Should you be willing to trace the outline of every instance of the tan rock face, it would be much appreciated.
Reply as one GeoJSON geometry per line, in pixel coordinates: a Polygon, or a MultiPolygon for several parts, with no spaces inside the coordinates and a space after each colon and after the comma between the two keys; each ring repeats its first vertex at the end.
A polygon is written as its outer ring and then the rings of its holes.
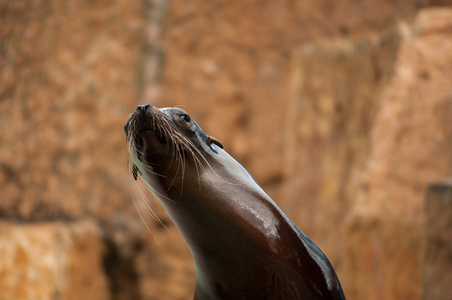
{"type": "Polygon", "coordinates": [[[64,216],[69,218],[92,214],[101,219],[111,219],[117,210],[130,206],[126,200],[129,196],[124,168],[126,160],[123,150],[124,137],[120,134],[127,115],[137,103],[140,68],[141,41],[144,23],[140,17],[142,6],[137,2],[130,4],[126,0],[113,5],[101,2],[94,4],[90,1],[66,1],[62,3],[43,1],[36,1],[31,8],[23,2],[2,1],[2,45],[0,121],[0,139],[3,146],[0,150],[0,183],[2,190],[0,210],[3,217],[42,220],[64,216]]]}
{"type": "Polygon", "coordinates": [[[423,293],[422,294],[422,299],[447,299],[452,297],[452,291],[449,284],[452,280],[452,260],[450,255],[452,243],[452,181],[450,177],[447,181],[440,182],[430,185],[427,191],[425,202],[425,210],[424,251],[423,293]]]}
{"type": "Polygon", "coordinates": [[[355,2],[343,1],[336,6],[326,2],[298,2],[280,1],[273,3],[242,2],[232,3],[190,1],[186,2],[174,2],[170,5],[163,35],[165,62],[158,95],[154,103],[158,106],[180,106],[188,110],[192,116],[208,133],[220,138],[228,151],[245,166],[270,195],[277,200],[302,229],[311,234],[342,272],[342,258],[345,252],[344,233],[336,224],[342,222],[349,207],[347,203],[358,189],[360,172],[370,147],[368,135],[378,106],[378,94],[382,83],[391,73],[398,46],[397,33],[390,29],[399,18],[410,18],[414,11],[412,4],[382,3],[379,9],[363,9],[355,2]],[[312,43],[313,53],[309,53],[309,45],[300,50],[300,44],[324,37],[338,37],[344,35],[355,35],[361,42],[343,40],[336,43],[312,43]],[[300,137],[301,126],[315,126],[322,136],[300,137]],[[319,111],[306,110],[296,104],[301,101],[316,106],[322,96],[319,111]],[[371,32],[382,30],[390,31],[368,38],[358,38],[371,32]],[[310,90],[299,91],[297,84],[310,85],[310,90]],[[319,192],[325,193],[320,198],[322,204],[315,204],[319,192]],[[342,15],[346,10],[352,17],[346,18],[342,15]],[[309,78],[298,78],[300,71],[309,78]],[[311,95],[311,99],[302,99],[307,94],[311,95]]]}
{"type": "MultiPolygon", "coordinates": [[[[27,222],[28,226],[8,227],[0,239],[0,251],[9,251],[10,257],[19,259],[14,265],[2,267],[1,299],[53,299],[61,294],[61,299],[111,299],[109,281],[115,282],[114,273],[108,274],[103,269],[104,256],[111,252],[104,244],[103,233],[123,252],[145,233],[143,229],[135,230],[136,211],[131,200],[126,165],[125,140],[122,128],[129,114],[139,102],[144,24],[144,6],[142,2],[117,1],[113,4],[108,1],[36,1],[31,2],[11,1],[0,1],[0,145],[0,219],[14,222],[27,222]],[[69,233],[64,224],[82,218],[89,218],[101,225],[104,232],[84,230],[69,233]],[[128,232],[125,239],[113,239],[120,230],[128,232]],[[61,226],[45,225],[52,220],[61,221],[61,226]]],[[[128,260],[122,256],[115,260],[113,266],[128,260]]]]}
{"type": "Polygon", "coordinates": [[[396,29],[377,36],[351,41],[339,39],[304,45],[295,54],[295,59],[292,82],[293,93],[287,113],[286,131],[287,139],[284,168],[286,178],[282,194],[283,204],[292,218],[326,253],[336,268],[340,278],[343,278],[343,256],[346,250],[344,241],[347,234],[345,228],[346,217],[353,205],[352,201],[361,187],[361,175],[372,146],[369,134],[374,124],[375,116],[380,107],[378,102],[383,86],[392,75],[397,51],[400,43],[400,34],[396,29]]]}
{"type": "Polygon", "coordinates": [[[285,151],[285,129],[283,125],[287,116],[291,91],[292,52],[306,41],[323,37],[340,36],[346,33],[358,36],[370,31],[388,28],[400,18],[410,18],[414,12],[414,4],[381,1],[378,9],[366,9],[355,1],[340,1],[333,4],[329,1],[279,1],[275,2],[249,1],[218,1],[207,4],[203,1],[172,1],[166,18],[163,39],[165,62],[160,90],[160,97],[156,98],[158,105],[180,105],[187,108],[205,129],[222,140],[230,153],[246,166],[261,184],[268,186],[271,196],[276,196],[283,174],[281,166],[285,163],[282,155],[285,151]],[[346,11],[351,17],[344,17],[346,11]]]}
{"type": "Polygon", "coordinates": [[[59,222],[38,224],[28,224],[24,225],[1,222],[0,227],[0,254],[2,258],[0,264],[0,299],[4,300],[21,299],[52,299],[56,297],[62,299],[111,299],[107,279],[104,273],[102,259],[104,248],[100,230],[94,223],[81,221],[77,223],[64,224],[59,222]]]}
{"type": "MultiPolygon", "coordinates": [[[[0,1],[0,220],[0,257],[9,257],[0,263],[0,299],[113,299],[191,299],[195,280],[194,266],[186,244],[157,202],[151,205],[167,228],[143,214],[153,235],[147,232],[132,200],[126,168],[125,138],[121,127],[137,105],[147,102],[160,106],[181,105],[208,133],[220,139],[228,152],[238,159],[299,226],[321,246],[336,267],[349,299],[418,299],[421,295],[423,200],[425,186],[451,173],[451,38],[451,9],[421,11],[414,23],[410,23],[421,6],[451,6],[447,1],[288,1],[125,1],[0,1]]],[[[143,201],[135,198],[143,213],[143,201]]]]}
{"type": "Polygon", "coordinates": [[[400,47],[394,77],[385,88],[381,100],[381,106],[371,133],[372,149],[364,172],[362,181],[365,188],[358,193],[354,203],[348,232],[346,261],[349,267],[350,289],[352,297],[372,299],[400,298],[405,299],[418,299],[421,293],[423,209],[424,190],[429,183],[448,176],[452,171],[452,162],[450,154],[452,150],[452,123],[450,122],[452,113],[452,88],[449,83],[452,72],[452,44],[448,36],[452,35],[452,10],[427,10],[420,13],[414,25],[415,31],[408,31],[400,47]]]}

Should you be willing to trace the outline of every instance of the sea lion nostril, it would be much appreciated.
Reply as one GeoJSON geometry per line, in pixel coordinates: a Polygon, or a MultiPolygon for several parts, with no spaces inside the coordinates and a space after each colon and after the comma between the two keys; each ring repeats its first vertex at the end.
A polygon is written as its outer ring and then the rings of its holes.
{"type": "Polygon", "coordinates": [[[147,109],[148,108],[152,106],[149,104],[145,104],[147,105],[140,105],[137,107],[137,111],[138,109],[142,114],[146,114],[145,113],[147,109]]]}

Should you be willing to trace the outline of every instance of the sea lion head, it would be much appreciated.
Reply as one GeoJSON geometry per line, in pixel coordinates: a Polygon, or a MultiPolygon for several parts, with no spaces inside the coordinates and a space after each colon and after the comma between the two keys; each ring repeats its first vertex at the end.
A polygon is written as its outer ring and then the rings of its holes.
{"type": "Polygon", "coordinates": [[[207,134],[181,108],[167,108],[159,109],[149,104],[136,108],[125,125],[129,157],[129,170],[135,180],[141,176],[153,193],[158,198],[185,239],[193,255],[197,271],[197,282],[195,299],[235,299],[239,298],[260,299],[268,298],[275,299],[345,299],[338,279],[333,268],[324,254],[284,213],[279,207],[259,186],[248,172],[224,150],[220,142],[207,134]]]}
{"type": "Polygon", "coordinates": [[[180,191],[192,180],[197,178],[204,167],[213,163],[213,157],[224,147],[218,140],[206,134],[198,124],[183,110],[179,108],[160,108],[148,104],[138,106],[124,126],[127,139],[129,158],[129,169],[135,180],[140,174],[154,192],[169,194],[173,191],[180,191]]]}

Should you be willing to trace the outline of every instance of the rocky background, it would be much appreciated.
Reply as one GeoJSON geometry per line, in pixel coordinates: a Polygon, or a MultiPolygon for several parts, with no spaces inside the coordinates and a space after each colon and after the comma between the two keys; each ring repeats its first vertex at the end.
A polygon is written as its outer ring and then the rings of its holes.
{"type": "Polygon", "coordinates": [[[444,179],[452,176],[452,0],[399,1],[341,0],[260,1],[142,0],[0,1],[0,299],[192,299],[195,279],[194,263],[184,241],[155,199],[153,207],[166,227],[144,216],[149,232],[137,212],[131,195],[123,125],[138,104],[151,103],[159,107],[180,105],[209,133],[221,140],[227,151],[240,161],[294,221],[306,233],[324,250],[336,269],[348,299],[451,299],[450,282],[452,275],[452,182],[444,179]]]}

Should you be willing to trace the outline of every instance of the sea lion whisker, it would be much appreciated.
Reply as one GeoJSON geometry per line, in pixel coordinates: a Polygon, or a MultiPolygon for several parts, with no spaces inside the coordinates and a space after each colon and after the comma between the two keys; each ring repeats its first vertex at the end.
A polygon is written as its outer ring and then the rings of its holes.
{"type": "Polygon", "coordinates": [[[172,159],[178,160],[179,158],[180,147],[179,143],[177,139],[175,139],[173,134],[170,134],[172,146],[173,148],[172,155],[172,159]]]}
{"type": "MultiPolygon", "coordinates": [[[[173,138],[172,135],[170,133],[167,128],[163,127],[162,126],[163,133],[164,131],[165,139],[169,140],[167,139],[170,139],[172,142],[173,138]]],[[[166,143],[165,148],[165,152],[167,152],[170,148],[170,143],[166,143]]]]}
{"type": "Polygon", "coordinates": [[[142,215],[139,208],[138,207],[135,199],[132,197],[134,205],[140,217],[140,218],[149,232],[150,232],[153,238],[156,239],[156,238],[152,231],[149,227],[142,215]]]}
{"type": "Polygon", "coordinates": [[[188,139],[180,134],[181,133],[176,132],[177,135],[191,145],[193,146],[191,148],[195,150],[201,157],[205,162],[207,165],[211,170],[218,178],[226,183],[233,185],[236,185],[236,183],[233,183],[228,181],[224,179],[216,173],[214,169],[210,164],[208,161],[196,146],[188,139]]]}
{"type": "MultiPolygon", "coordinates": [[[[177,143],[174,137],[173,130],[168,126],[161,126],[163,131],[164,131],[165,139],[168,140],[169,140],[165,145],[165,152],[167,152],[170,148],[172,144],[175,148],[177,143]]],[[[165,120],[164,118],[163,121],[167,122],[166,118],[165,120]]]]}
{"type": "Polygon", "coordinates": [[[167,168],[166,167],[165,174],[167,174],[168,173],[171,167],[176,159],[175,159],[176,153],[177,155],[175,148],[176,146],[173,141],[173,149],[170,161],[167,168]]]}
{"type": "Polygon", "coordinates": [[[194,158],[195,162],[195,166],[197,175],[198,183],[198,189],[200,192],[201,188],[201,182],[200,169],[200,165],[202,168],[202,166],[199,161],[199,160],[195,155],[193,151],[191,151],[191,153],[194,158]]]}
{"type": "MultiPolygon", "coordinates": [[[[197,148],[189,139],[182,135],[178,132],[175,132],[176,135],[180,142],[183,143],[184,146],[194,154],[193,151],[194,150],[201,156],[203,157],[203,155],[197,148]]],[[[198,158],[194,155],[195,158],[200,162],[198,158]]]]}
{"type": "Polygon", "coordinates": [[[180,195],[182,196],[184,186],[185,170],[186,166],[186,162],[185,151],[181,151],[182,155],[181,166],[182,164],[181,178],[181,182],[180,195]]]}
{"type": "MultiPolygon", "coordinates": [[[[141,210],[137,203],[137,199],[142,200],[138,203],[142,203],[148,215],[150,215],[155,221],[168,230],[168,229],[165,225],[153,210],[149,203],[150,201],[143,191],[143,188],[148,188],[152,190],[150,191],[156,192],[152,187],[148,186],[142,178],[138,180],[129,180],[132,197],[136,208],[139,214],[142,221],[145,225],[147,229],[152,235],[155,239],[156,238],[152,231],[149,227],[147,222],[144,217],[141,213],[141,210]]],[[[167,200],[172,201],[169,197],[167,200]]],[[[166,196],[160,195],[164,198],[166,196]]]]}
{"type": "Polygon", "coordinates": [[[149,232],[150,232],[154,239],[156,239],[155,235],[153,233],[149,227],[147,223],[144,219],[142,215],[138,206],[137,205],[135,197],[136,197],[136,193],[133,189],[132,186],[132,182],[130,182],[130,186],[132,197],[133,202],[136,209],[142,221],[149,232]]]}
{"type": "MultiPolygon", "coordinates": [[[[166,177],[165,175],[155,172],[152,168],[150,162],[146,161],[148,160],[143,159],[140,161],[135,154],[134,156],[133,153],[143,153],[139,150],[135,148],[133,148],[129,153],[129,171],[130,173],[132,169],[134,164],[137,165],[136,160],[136,159],[141,162],[140,163],[139,165],[146,171],[147,171],[153,175],[160,177],[166,177]]],[[[143,155],[141,156],[144,156],[144,152],[143,155]]]]}
{"type": "Polygon", "coordinates": [[[181,140],[180,142],[184,144],[185,148],[189,151],[193,158],[197,174],[198,182],[198,186],[199,190],[201,190],[200,173],[200,169],[204,170],[204,167],[197,156],[193,150],[193,149],[195,146],[188,140],[181,140]],[[189,142],[188,144],[186,143],[189,142]]]}
{"type": "Polygon", "coordinates": [[[178,147],[178,151],[179,153],[182,170],[182,181],[184,178],[185,174],[186,162],[186,158],[184,149],[190,151],[190,150],[184,142],[184,141],[177,138],[174,139],[177,141],[178,147]]]}
{"type": "MultiPolygon", "coordinates": [[[[136,180],[132,180],[133,176],[132,171],[138,153],[143,157],[145,153],[137,147],[133,134],[136,130],[136,122],[131,122],[129,125],[129,129],[126,138],[127,142],[128,162],[128,168],[131,180],[130,181],[130,187],[132,191],[133,198],[135,206],[140,215],[140,217],[150,233],[154,236],[152,232],[141,214],[136,202],[136,198],[142,199],[146,205],[149,214],[154,217],[154,219],[166,228],[163,223],[153,211],[151,207],[149,206],[147,197],[146,196],[141,188],[144,188],[144,181],[138,181],[138,186],[134,184],[132,189],[132,183],[136,182],[136,180]]],[[[143,169],[153,175],[161,177],[166,177],[165,175],[159,174],[151,169],[149,161],[142,159],[140,164],[143,169]]],[[[159,193],[153,188],[145,184],[154,193],[158,194],[162,197],[167,198],[167,200],[172,201],[172,200],[159,193]]],[[[153,120],[152,124],[155,131],[155,121],[153,120]]]]}
{"type": "Polygon", "coordinates": [[[162,130],[162,126],[161,125],[157,123],[157,127],[159,132],[159,135],[162,136],[163,134],[162,130]]]}
{"type": "Polygon", "coordinates": [[[148,172],[155,176],[164,178],[165,177],[167,176],[163,174],[160,174],[154,171],[149,163],[150,162],[144,161],[140,164],[143,169],[148,172]]]}
{"type": "MultiPolygon", "coordinates": [[[[165,200],[175,203],[177,203],[177,202],[171,199],[163,194],[159,192],[149,183],[143,178],[143,181],[145,185],[149,188],[154,195],[161,197],[165,200]]],[[[144,184],[142,183],[141,183],[142,185],[144,184]]]]}
{"type": "Polygon", "coordinates": [[[191,148],[193,146],[189,147],[188,148],[193,158],[198,180],[198,187],[200,191],[201,189],[201,183],[200,172],[200,168],[204,168],[203,167],[197,156],[196,156],[194,152],[191,148]]]}
{"type": "MultiPolygon", "coordinates": [[[[163,118],[162,121],[164,121],[167,125],[167,127],[162,126],[162,128],[165,132],[165,137],[167,140],[170,139],[171,143],[167,142],[165,146],[166,146],[165,149],[167,152],[169,148],[172,143],[173,147],[173,151],[176,152],[177,152],[178,143],[175,137],[174,136],[174,131],[170,126],[167,120],[163,118]]],[[[174,154],[172,158],[174,158],[175,155],[174,154]]]]}
{"type": "Polygon", "coordinates": [[[181,171],[181,186],[180,190],[183,191],[184,181],[185,177],[186,159],[184,148],[182,143],[179,142],[181,141],[177,141],[178,147],[179,162],[181,171]]]}
{"type": "Polygon", "coordinates": [[[141,180],[138,184],[141,186],[138,189],[139,193],[138,198],[140,198],[142,203],[144,204],[144,207],[147,213],[152,216],[152,217],[155,221],[161,225],[166,229],[168,229],[157,215],[152,208],[150,204],[151,202],[150,200],[145,194],[141,188],[142,187],[144,187],[144,184],[141,180]]]}
{"type": "Polygon", "coordinates": [[[180,153],[181,151],[179,149],[179,144],[177,144],[176,150],[177,148],[176,155],[177,153],[176,160],[177,162],[178,160],[177,168],[174,175],[172,182],[170,184],[167,189],[167,192],[169,192],[169,191],[173,185],[179,173],[179,169],[181,168],[181,163],[182,157],[180,153]]]}
{"type": "Polygon", "coordinates": [[[204,168],[198,157],[196,155],[194,151],[193,152],[193,148],[196,148],[194,144],[189,140],[179,134],[177,137],[179,138],[180,143],[182,143],[192,156],[193,157],[197,173],[198,180],[199,184],[199,190],[201,190],[200,176],[200,172],[199,168],[202,168],[204,171],[204,168]]]}
{"type": "MultiPolygon", "coordinates": [[[[173,151],[174,153],[174,147],[176,146],[173,138],[169,132],[166,128],[163,128],[163,129],[165,132],[165,137],[167,140],[169,136],[172,145],[173,151]]],[[[171,159],[165,172],[165,175],[169,171],[175,159],[174,160],[174,155],[171,155],[171,159]]],[[[169,141],[165,146],[165,152],[167,152],[171,149],[169,141]]]]}
{"type": "Polygon", "coordinates": [[[184,148],[189,151],[192,155],[195,162],[199,162],[199,160],[194,153],[192,149],[194,146],[191,142],[184,137],[181,137],[184,139],[181,139],[181,138],[177,132],[176,131],[177,136],[176,137],[179,144],[183,146],[183,147],[180,148],[184,148]]]}

